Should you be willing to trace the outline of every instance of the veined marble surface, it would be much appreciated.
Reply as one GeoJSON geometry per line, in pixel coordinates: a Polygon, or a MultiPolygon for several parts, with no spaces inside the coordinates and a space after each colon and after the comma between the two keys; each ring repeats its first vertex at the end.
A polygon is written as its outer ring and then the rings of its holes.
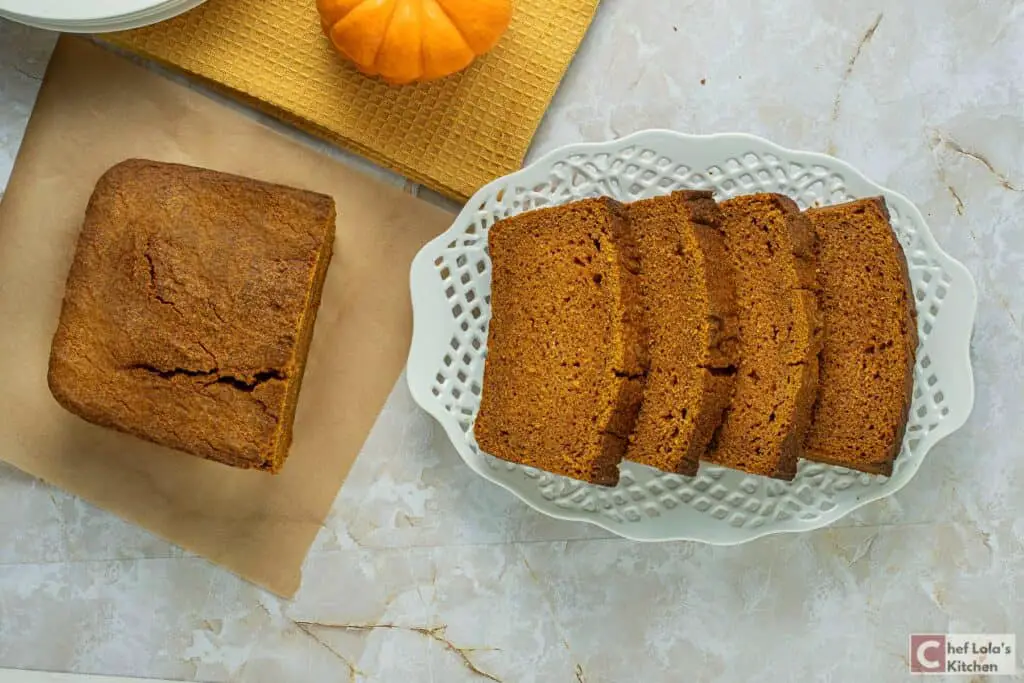
{"type": "MultiPolygon", "coordinates": [[[[1024,311],[1024,3],[1020,0],[896,0],[843,3],[796,0],[723,2],[606,0],[537,137],[532,156],[571,141],[605,139],[652,126],[692,132],[747,131],[791,147],[832,152],[918,203],[943,247],[968,266],[978,281],[981,304],[972,348],[978,389],[975,412],[965,428],[935,448],[912,483],[894,497],[871,505],[825,530],[722,549],[689,543],[645,545],[614,538],[595,528],[547,519],[471,473],[399,381],[305,563],[302,587],[294,601],[282,601],[65,493],[0,465],[0,666],[211,681],[382,681],[620,683],[636,681],[906,681],[909,632],[1024,633],[1024,311]]],[[[0,22],[0,189],[6,182],[54,37],[0,22]]]]}

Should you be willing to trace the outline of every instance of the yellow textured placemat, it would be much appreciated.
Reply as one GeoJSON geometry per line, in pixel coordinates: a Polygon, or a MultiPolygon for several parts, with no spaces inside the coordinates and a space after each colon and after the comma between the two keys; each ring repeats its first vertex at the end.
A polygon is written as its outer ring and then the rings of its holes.
{"type": "Polygon", "coordinates": [[[497,47],[460,74],[430,83],[410,86],[390,86],[359,73],[334,52],[320,27],[314,0],[210,0],[198,8],[169,21],[143,29],[109,36],[115,44],[218,84],[269,113],[363,155],[453,198],[464,199],[485,183],[520,166],[541,119],[596,10],[599,0],[515,0],[512,25],[497,47]]]}

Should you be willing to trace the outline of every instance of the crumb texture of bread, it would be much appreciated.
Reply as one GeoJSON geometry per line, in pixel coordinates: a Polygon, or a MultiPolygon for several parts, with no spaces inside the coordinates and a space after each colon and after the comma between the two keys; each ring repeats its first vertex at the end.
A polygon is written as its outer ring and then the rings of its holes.
{"type": "Polygon", "coordinates": [[[615,485],[618,480],[618,468],[637,418],[648,361],[646,335],[640,315],[639,253],[630,231],[625,208],[611,199],[599,198],[531,211],[498,222],[490,230],[488,240],[492,271],[491,315],[481,405],[473,429],[479,448],[499,458],[600,485],[615,485]]]}
{"type": "Polygon", "coordinates": [[[825,327],[817,403],[805,443],[805,458],[875,474],[890,475],[901,446],[913,395],[913,375],[918,342],[916,312],[904,253],[891,226],[883,198],[874,198],[806,211],[816,231],[820,247],[821,309],[825,327]]]}
{"type": "Polygon", "coordinates": [[[67,282],[61,314],[52,345],[48,380],[52,394],[65,408],[91,422],[199,456],[239,467],[278,471],[287,455],[298,394],[333,243],[336,207],[329,196],[192,167],[135,159],[114,166],[100,178],[89,203],[67,282]]]}
{"type": "Polygon", "coordinates": [[[641,286],[645,326],[649,333],[650,364],[639,418],[625,458],[669,472],[693,476],[731,398],[738,357],[738,337],[733,269],[725,250],[722,215],[709,191],[680,191],[628,205],[630,219],[641,254],[642,269],[641,286]]]}
{"type": "Polygon", "coordinates": [[[780,479],[793,479],[811,414],[818,386],[818,357],[821,347],[821,319],[819,314],[814,230],[793,201],[781,195],[757,194],[737,197],[721,203],[727,250],[734,267],[740,337],[740,363],[736,375],[733,397],[705,458],[713,463],[780,479]]]}

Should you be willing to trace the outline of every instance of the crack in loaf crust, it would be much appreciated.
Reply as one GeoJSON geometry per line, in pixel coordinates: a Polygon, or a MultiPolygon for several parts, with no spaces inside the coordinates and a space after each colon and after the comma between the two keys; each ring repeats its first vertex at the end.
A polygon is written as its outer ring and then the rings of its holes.
{"type": "Polygon", "coordinates": [[[646,336],[640,317],[639,258],[624,207],[609,198],[598,198],[532,211],[500,221],[491,228],[488,239],[492,268],[491,314],[481,406],[473,429],[479,448],[496,457],[597,484],[616,485],[619,466],[639,410],[647,364],[646,336]]]}
{"type": "Polygon", "coordinates": [[[725,250],[722,215],[709,191],[681,191],[629,204],[629,216],[641,252],[643,311],[650,338],[650,363],[640,415],[627,452],[626,459],[670,472],[693,476],[731,398],[738,351],[735,291],[733,270],[725,250]]]}
{"type": "Polygon", "coordinates": [[[882,197],[806,211],[818,235],[820,248],[821,305],[825,328],[819,393],[812,422],[805,441],[805,458],[876,474],[889,475],[901,447],[913,396],[913,375],[918,342],[916,312],[905,256],[889,222],[889,215],[882,197]]]}
{"type": "Polygon", "coordinates": [[[143,160],[129,160],[112,167],[100,179],[89,203],[67,282],[61,315],[51,351],[48,381],[53,395],[63,407],[91,422],[232,466],[278,471],[287,455],[296,403],[334,237],[335,207],[331,197],[207,170],[143,160]]]}
{"type": "Polygon", "coordinates": [[[784,479],[793,479],[816,395],[818,380],[818,357],[821,347],[821,319],[818,310],[814,231],[793,201],[781,195],[757,194],[734,198],[721,203],[726,237],[726,247],[734,267],[740,334],[740,360],[733,397],[705,458],[711,462],[753,473],[784,479]]]}

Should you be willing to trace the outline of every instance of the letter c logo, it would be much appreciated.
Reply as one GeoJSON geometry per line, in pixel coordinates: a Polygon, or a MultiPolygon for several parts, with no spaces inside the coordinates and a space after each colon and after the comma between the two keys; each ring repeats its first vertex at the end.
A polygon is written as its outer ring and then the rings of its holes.
{"type": "Polygon", "coordinates": [[[935,659],[929,658],[926,654],[927,652],[938,650],[941,656],[942,650],[942,643],[938,640],[924,640],[919,643],[915,653],[917,661],[921,664],[923,668],[930,671],[934,670],[938,670],[941,664],[941,659],[935,659]]]}

